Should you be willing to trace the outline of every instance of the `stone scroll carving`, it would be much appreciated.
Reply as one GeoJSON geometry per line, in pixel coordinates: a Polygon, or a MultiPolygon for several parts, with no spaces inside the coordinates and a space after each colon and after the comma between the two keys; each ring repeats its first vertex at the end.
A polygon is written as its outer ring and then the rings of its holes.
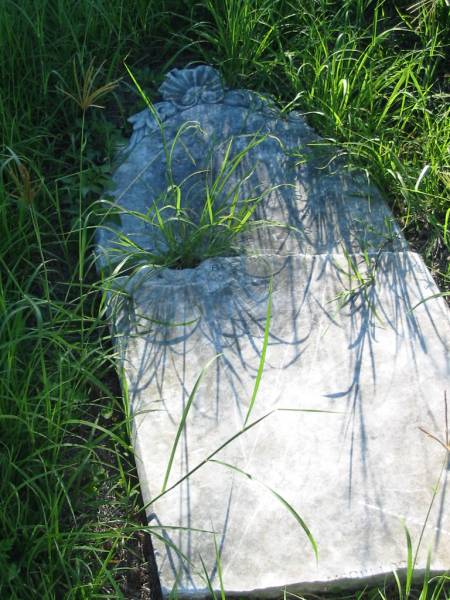
{"type": "Polygon", "coordinates": [[[130,152],[145,136],[157,130],[168,118],[173,117],[177,113],[192,108],[197,105],[223,103],[230,106],[245,108],[271,116],[280,115],[272,98],[267,95],[262,95],[246,90],[227,90],[224,86],[218,71],[209,65],[201,65],[196,67],[181,69],[174,69],[167,74],[159,89],[163,101],[156,103],[153,112],[148,108],[132,116],[127,120],[133,125],[133,133],[124,152],[130,152]]]}

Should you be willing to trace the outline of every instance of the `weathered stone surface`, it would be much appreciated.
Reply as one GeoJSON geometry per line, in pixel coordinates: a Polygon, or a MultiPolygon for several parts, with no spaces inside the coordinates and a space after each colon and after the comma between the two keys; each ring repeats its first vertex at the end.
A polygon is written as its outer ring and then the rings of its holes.
{"type": "MultiPolygon", "coordinates": [[[[444,424],[444,392],[448,383],[448,312],[442,299],[435,299],[410,310],[435,287],[419,256],[408,253],[383,253],[376,266],[376,283],[367,290],[367,299],[360,295],[340,310],[335,299],[348,285],[348,263],[341,255],[220,259],[208,260],[195,270],[166,273],[139,284],[134,296],[136,336],[128,340],[125,363],[135,427],[134,443],[142,488],[147,503],[159,495],[182,414],[200,372],[217,353],[222,355],[207,369],[188,414],[169,479],[169,489],[243,427],[259,365],[267,311],[269,278],[273,277],[272,310],[269,341],[263,377],[249,422],[274,412],[213,457],[245,471],[283,496],[305,520],[320,547],[318,564],[304,532],[283,505],[266,488],[221,464],[209,462],[148,507],[149,522],[169,527],[160,531],[185,557],[157,542],[161,580],[165,589],[200,595],[207,590],[200,555],[217,590],[218,584],[213,535],[195,530],[215,531],[220,551],[225,589],[231,593],[280,593],[284,585],[300,591],[366,582],[406,566],[405,522],[416,545],[447,453],[418,429],[419,425],[443,438],[444,424]],[[147,318],[172,323],[194,322],[173,327],[149,322],[147,318]],[[309,413],[303,410],[336,411],[309,413]],[[171,527],[193,528],[180,531],[171,527]]],[[[433,570],[447,570],[450,553],[450,517],[447,504],[449,483],[446,469],[430,515],[418,559],[417,569],[425,569],[427,548],[433,549],[433,570]]]]}
{"type": "MultiPolygon", "coordinates": [[[[162,128],[148,110],[132,117],[134,133],[115,175],[114,200],[126,210],[153,213],[170,183],[179,185],[193,215],[202,209],[205,186],[218,174],[230,139],[234,156],[261,132],[267,136],[247,154],[224,189],[232,189],[243,176],[248,176],[239,193],[268,192],[256,215],[273,223],[242,237],[239,256],[208,259],[194,269],[144,269],[130,278],[117,280],[121,303],[111,302],[132,416],[136,458],[149,521],[155,527],[157,558],[163,589],[191,597],[207,594],[207,578],[219,589],[218,552],[226,593],[280,596],[285,586],[292,590],[325,590],[337,585],[361,585],[406,567],[405,522],[415,545],[419,542],[436,483],[440,481],[417,557],[417,573],[424,570],[429,546],[433,553],[433,571],[450,569],[449,470],[445,448],[418,428],[444,438],[444,393],[448,385],[448,310],[441,297],[414,306],[438,291],[420,257],[409,251],[378,191],[361,178],[317,157],[318,137],[296,113],[282,117],[268,101],[244,90],[223,90],[215,70],[207,68],[174,72],[162,87],[164,101],[155,106],[162,128]],[[304,530],[273,489],[305,520],[318,545],[318,563],[304,530]],[[271,306],[267,349],[261,383],[248,416],[261,363],[270,298],[271,306]],[[184,129],[171,155],[166,153],[185,122],[199,122],[184,129]],[[163,496],[164,481],[174,447],[172,467],[163,496]]],[[[112,258],[116,241],[115,226],[151,252],[163,248],[153,226],[125,213],[120,223],[99,231],[99,257],[103,268],[112,258]]]]}

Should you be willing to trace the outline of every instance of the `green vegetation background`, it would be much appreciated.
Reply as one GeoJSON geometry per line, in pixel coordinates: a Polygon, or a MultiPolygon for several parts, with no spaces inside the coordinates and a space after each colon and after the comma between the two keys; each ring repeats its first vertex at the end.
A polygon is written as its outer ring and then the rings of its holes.
{"type": "Polygon", "coordinates": [[[91,248],[93,225],[92,202],[108,179],[114,147],[129,131],[124,127],[126,116],[144,107],[124,68],[125,60],[152,99],[166,69],[196,61],[212,63],[220,69],[227,84],[273,93],[281,105],[310,113],[309,121],[328,141],[332,151],[363,167],[385,192],[413,247],[422,253],[444,289],[449,279],[449,152],[450,142],[448,50],[450,23],[447,0],[395,1],[345,0],[69,0],[0,0],[0,496],[0,599],[128,597],[130,557],[142,532],[140,502],[129,439],[129,424],[114,369],[114,355],[104,317],[104,302],[93,264],[91,248]]]}

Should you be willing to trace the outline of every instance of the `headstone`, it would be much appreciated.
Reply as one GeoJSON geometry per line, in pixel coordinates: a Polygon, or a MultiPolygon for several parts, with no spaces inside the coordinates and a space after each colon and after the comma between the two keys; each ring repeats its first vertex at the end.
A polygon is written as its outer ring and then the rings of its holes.
{"type": "Polygon", "coordinates": [[[115,173],[114,204],[121,210],[120,221],[98,231],[99,262],[107,273],[129,250],[118,244],[123,234],[143,251],[134,273],[116,280],[116,294],[111,295],[112,316],[133,420],[133,444],[149,522],[153,526],[156,557],[164,592],[198,598],[222,587],[227,594],[280,597],[285,589],[296,592],[318,591],[376,583],[394,570],[404,574],[407,567],[406,526],[413,542],[416,575],[425,573],[428,549],[432,550],[432,573],[450,569],[449,467],[445,436],[445,392],[448,387],[448,309],[438,291],[420,256],[410,251],[376,187],[323,152],[323,142],[297,113],[281,114],[271,101],[246,90],[225,90],[217,72],[209,66],[170,71],[161,89],[163,101],[131,118],[135,131],[115,173]],[[261,224],[238,236],[233,255],[208,258],[193,268],[150,268],[144,258],[165,251],[166,241],[154,223],[167,198],[167,190],[178,190],[194,219],[202,213],[206,194],[229,162],[241,152],[242,156],[217,197],[228,203],[237,189],[238,202],[261,194],[253,219],[261,224]]]}

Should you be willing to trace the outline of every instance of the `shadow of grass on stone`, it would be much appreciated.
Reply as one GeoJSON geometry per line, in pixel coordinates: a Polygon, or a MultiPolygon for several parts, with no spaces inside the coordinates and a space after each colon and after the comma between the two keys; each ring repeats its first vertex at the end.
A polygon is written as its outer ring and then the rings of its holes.
{"type": "Polygon", "coordinates": [[[148,190],[148,207],[147,211],[129,209],[134,203],[123,193],[111,200],[105,198],[100,201],[100,210],[96,212],[102,223],[101,227],[107,234],[108,245],[102,248],[101,262],[108,264],[107,272],[115,276],[129,274],[144,266],[178,269],[194,268],[208,258],[236,256],[245,252],[241,237],[248,231],[271,225],[288,227],[282,224],[256,218],[257,209],[267,196],[280,186],[270,186],[264,189],[253,189],[248,183],[254,172],[249,160],[253,150],[267,139],[267,135],[240,136],[239,142],[233,137],[221,142],[207,143],[198,123],[188,122],[181,126],[169,145],[165,139],[164,126],[160,127],[164,150],[160,159],[165,165],[165,181],[155,197],[155,190],[148,190]],[[188,151],[189,144],[200,144],[203,150],[201,164],[195,161],[188,151]],[[189,171],[176,174],[173,165],[184,161],[190,165],[189,171]],[[248,138],[242,148],[242,142],[244,137],[248,138]]]}

